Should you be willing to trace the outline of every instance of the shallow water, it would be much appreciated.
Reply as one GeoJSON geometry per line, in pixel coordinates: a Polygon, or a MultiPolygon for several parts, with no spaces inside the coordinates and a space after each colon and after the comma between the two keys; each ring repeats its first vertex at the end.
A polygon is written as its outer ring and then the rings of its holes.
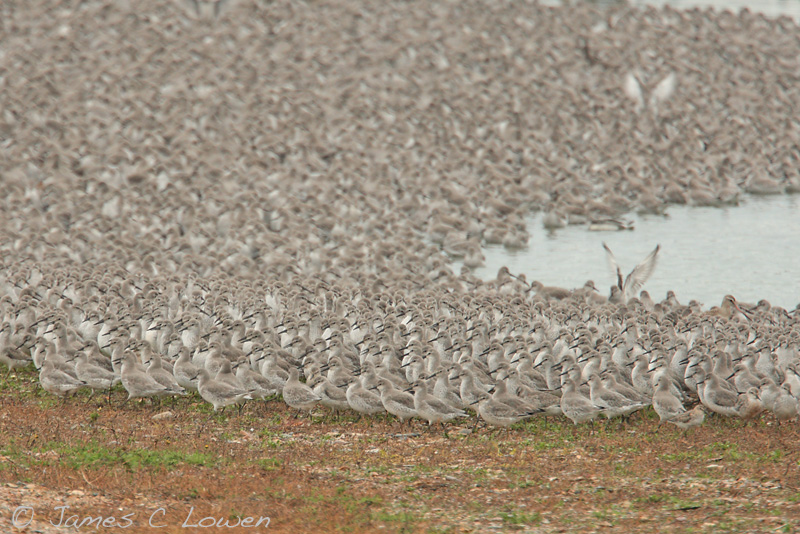
{"type": "MultiPolygon", "coordinates": [[[[574,226],[548,233],[542,226],[542,213],[530,218],[527,225],[532,237],[527,248],[512,252],[501,246],[485,246],[486,265],[474,272],[481,279],[493,279],[504,264],[514,273],[524,273],[529,280],[539,280],[545,284],[573,288],[580,287],[588,280],[593,280],[605,296],[615,279],[607,264],[602,242],[606,242],[614,253],[625,275],[659,243],[662,247],[654,274],[644,287],[656,301],[664,298],[667,290],[673,289],[682,303],[695,298],[707,307],[719,304],[725,294],[733,294],[739,301],[754,302],[763,299],[790,310],[800,303],[800,199],[796,196],[773,196],[769,197],[748,197],[739,207],[721,208],[671,207],[666,218],[654,216],[634,216],[635,230],[618,232],[591,232],[584,226],[574,226]]],[[[711,8],[736,12],[745,7],[771,16],[788,15],[800,20],[800,0],[630,0],[631,5],[639,6],[668,4],[676,8],[711,8]]]]}
{"type": "Polygon", "coordinates": [[[765,298],[772,304],[792,310],[800,301],[800,196],[780,196],[746,197],[739,206],[726,208],[670,207],[667,217],[646,215],[628,217],[636,223],[634,231],[588,231],[587,225],[577,225],[550,232],[543,228],[541,212],[529,218],[527,227],[531,237],[527,248],[511,252],[500,245],[483,247],[486,265],[473,273],[483,279],[493,279],[502,265],[507,265],[512,273],[524,273],[529,281],[538,280],[545,284],[571,288],[579,287],[591,279],[605,296],[615,279],[608,266],[602,244],[604,240],[614,253],[625,276],[658,244],[662,245],[653,277],[643,286],[656,301],[663,299],[668,289],[673,290],[682,304],[694,299],[708,307],[719,304],[726,294],[732,294],[740,301],[753,303],[765,298]]]}
{"type": "MultiPolygon", "coordinates": [[[[658,6],[668,5],[681,9],[699,8],[703,9],[710,7],[718,11],[727,9],[735,13],[746,7],[752,11],[764,13],[769,16],[776,17],[780,15],[788,15],[800,20],[800,0],[629,0],[630,5],[637,6],[645,6],[649,5],[658,6]]],[[[615,4],[618,0],[594,0],[599,4],[615,4]]],[[[546,0],[545,3],[552,4],[564,3],[557,0],[546,0]]]]}
{"type": "Polygon", "coordinates": [[[630,3],[637,6],[648,5],[662,6],[667,4],[677,8],[687,9],[696,7],[703,8],[711,7],[720,11],[726,9],[737,12],[746,7],[753,11],[757,11],[770,16],[789,15],[795,18],[800,18],[800,1],[796,0],[665,0],[635,0],[630,3]]]}

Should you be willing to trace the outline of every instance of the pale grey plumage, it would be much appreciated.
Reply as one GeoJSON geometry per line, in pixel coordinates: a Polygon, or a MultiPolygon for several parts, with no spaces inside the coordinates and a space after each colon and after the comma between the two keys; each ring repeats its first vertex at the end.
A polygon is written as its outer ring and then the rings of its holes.
{"type": "Polygon", "coordinates": [[[385,410],[398,418],[403,422],[411,418],[418,416],[415,406],[414,397],[408,393],[396,389],[391,381],[384,379],[379,379],[377,386],[380,393],[380,398],[385,410]]]}
{"type": "Polygon", "coordinates": [[[671,393],[669,378],[663,375],[656,379],[655,390],[652,401],[653,408],[658,415],[662,423],[675,417],[687,411],[680,400],[671,393]]]}
{"type": "Polygon", "coordinates": [[[39,373],[39,379],[42,389],[50,393],[60,396],[68,395],[80,388],[85,386],[85,383],[71,376],[56,368],[50,360],[45,360],[39,373]]]}
{"type": "Polygon", "coordinates": [[[135,357],[129,352],[122,362],[121,379],[122,384],[128,393],[128,400],[135,398],[142,398],[167,395],[171,394],[171,390],[156,381],[145,372],[138,368],[135,362],[135,357]]]}
{"type": "Polygon", "coordinates": [[[596,405],[588,398],[581,394],[576,383],[573,379],[569,378],[565,382],[562,389],[563,391],[561,398],[561,407],[563,414],[576,424],[591,421],[604,411],[601,407],[596,405]]]}
{"type": "Polygon", "coordinates": [[[292,408],[303,411],[310,411],[315,405],[321,401],[321,397],[314,392],[309,386],[299,381],[299,370],[296,368],[291,368],[289,372],[289,378],[285,384],[282,393],[284,401],[292,408]]]}
{"type": "Polygon", "coordinates": [[[423,380],[419,380],[414,385],[415,390],[414,399],[414,407],[420,418],[428,421],[429,425],[436,423],[441,423],[449,421],[456,418],[463,417],[467,415],[464,411],[451,406],[445,402],[429,394],[427,383],[423,380]]]}
{"type": "Polygon", "coordinates": [[[200,369],[198,372],[198,391],[201,397],[207,402],[212,403],[215,412],[230,405],[240,403],[251,398],[249,391],[239,388],[234,387],[226,383],[218,381],[212,378],[206,369],[200,369]]]}

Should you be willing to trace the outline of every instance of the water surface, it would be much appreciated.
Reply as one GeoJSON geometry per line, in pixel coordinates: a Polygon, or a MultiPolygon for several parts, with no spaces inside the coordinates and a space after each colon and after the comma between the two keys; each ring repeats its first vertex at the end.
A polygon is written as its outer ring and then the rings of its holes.
{"type": "Polygon", "coordinates": [[[527,248],[511,252],[500,245],[483,247],[487,265],[473,272],[482,279],[493,279],[502,265],[508,266],[512,273],[524,273],[529,281],[538,280],[547,285],[575,288],[592,279],[605,296],[615,279],[607,264],[602,241],[609,245],[626,276],[657,244],[661,245],[657,268],[645,287],[655,301],[663,299],[668,290],[673,290],[682,304],[694,299],[708,307],[719,304],[726,294],[733,294],[738,300],[754,303],[761,299],[788,309],[794,308],[800,301],[800,196],[746,197],[739,206],[726,208],[670,207],[667,217],[653,216],[631,216],[636,228],[630,231],[594,232],[580,225],[549,232],[542,227],[542,213],[529,217],[528,228],[531,238],[527,248]]]}
{"type": "Polygon", "coordinates": [[[636,0],[631,2],[631,5],[638,6],[652,5],[656,6],[669,5],[678,9],[705,8],[711,7],[719,11],[727,9],[736,13],[745,7],[754,12],[760,12],[766,15],[776,17],[780,15],[789,15],[796,19],[800,18],[800,1],[796,0],[665,0],[636,0]]]}
{"type": "MultiPolygon", "coordinates": [[[[727,10],[737,13],[743,8],[747,8],[754,12],[759,12],[772,17],[783,15],[788,15],[796,19],[800,19],[800,0],[629,0],[630,5],[641,7],[650,5],[658,7],[668,5],[677,9],[706,8],[712,8],[718,11],[727,10]]],[[[619,3],[619,0],[594,0],[595,4],[610,5],[619,3]]],[[[556,5],[564,3],[558,0],[544,0],[546,4],[556,5]]]]}
{"type": "MultiPolygon", "coordinates": [[[[607,264],[602,242],[606,242],[614,253],[625,275],[659,243],[661,247],[657,269],[645,287],[655,300],[663,299],[667,290],[674,290],[682,303],[695,298],[707,307],[719,304],[725,294],[732,294],[741,301],[750,302],[766,299],[772,304],[791,309],[800,303],[800,198],[790,196],[748,197],[739,207],[711,208],[671,207],[667,218],[653,216],[633,217],[636,230],[621,232],[589,232],[586,226],[575,226],[549,233],[542,226],[540,214],[529,219],[528,226],[531,237],[528,248],[511,252],[500,246],[485,247],[486,265],[474,273],[484,279],[494,278],[499,268],[506,264],[513,273],[525,273],[528,279],[568,288],[580,287],[588,280],[593,280],[604,295],[615,280],[607,264]]],[[[788,15],[800,20],[800,0],[631,0],[630,4],[636,6],[662,6],[668,4],[676,8],[709,8],[738,12],[744,7],[771,16],[788,15]]]]}

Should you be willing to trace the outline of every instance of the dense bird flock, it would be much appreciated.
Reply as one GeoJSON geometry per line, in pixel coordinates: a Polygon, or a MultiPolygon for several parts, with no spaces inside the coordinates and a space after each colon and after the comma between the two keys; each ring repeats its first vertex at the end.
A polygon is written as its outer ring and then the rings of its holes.
{"type": "Polygon", "coordinates": [[[2,2],[0,16],[0,359],[9,369],[35,364],[44,390],[61,395],[83,388],[107,393],[119,382],[131,398],[182,395],[193,389],[216,409],[278,394],[297,411],[327,408],[443,422],[473,413],[491,425],[502,426],[542,414],[563,414],[576,422],[629,415],[651,403],[661,419],[686,427],[701,423],[706,411],[749,419],[769,410],[780,422],[798,417],[798,314],[762,303],[747,307],[730,297],[710,311],[679,303],[673,294],[656,303],[645,293],[600,297],[591,282],[575,291],[549,287],[501,269],[496,280],[478,281],[468,269],[483,264],[482,245],[526,246],[530,232],[523,220],[533,210],[547,211],[547,226],[585,223],[631,212],[663,213],[670,204],[734,205],[742,194],[798,193],[798,27],[791,18],[692,10],[539,6],[534,2],[257,2],[212,2],[2,2]],[[455,258],[464,259],[461,273],[451,269],[455,258]]]}
{"type": "Polygon", "coordinates": [[[469,408],[490,425],[507,426],[539,414],[564,415],[578,424],[599,416],[623,417],[652,404],[661,419],[685,427],[702,423],[704,412],[685,408],[691,401],[726,417],[753,418],[768,410],[780,421],[797,418],[800,387],[798,315],[762,303],[751,309],[742,309],[730,295],[709,313],[678,303],[674,297],[649,306],[635,297],[626,304],[600,303],[592,290],[581,288],[560,299],[539,297],[525,282],[508,275],[484,286],[388,288],[340,279],[338,275],[294,276],[289,282],[196,276],[134,275],[121,266],[103,264],[71,268],[12,265],[17,274],[3,280],[0,360],[11,369],[35,364],[42,389],[61,396],[82,388],[106,392],[120,381],[131,398],[182,395],[193,389],[216,409],[280,393],[289,407],[309,411],[319,404],[336,411],[351,410],[367,415],[388,412],[403,420],[417,417],[431,424],[465,416],[469,408]]]}

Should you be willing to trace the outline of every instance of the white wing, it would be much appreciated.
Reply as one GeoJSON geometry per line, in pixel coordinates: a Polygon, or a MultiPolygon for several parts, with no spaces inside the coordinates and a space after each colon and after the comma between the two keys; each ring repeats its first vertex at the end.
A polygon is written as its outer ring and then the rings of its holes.
{"type": "Polygon", "coordinates": [[[641,112],[645,104],[641,85],[633,72],[629,72],[625,78],[624,87],[624,91],[627,97],[635,101],[637,113],[641,112]]]}
{"type": "Polygon", "coordinates": [[[603,241],[602,245],[606,252],[606,255],[609,267],[614,274],[617,278],[616,286],[622,291],[623,286],[623,282],[621,270],[613,254],[607,245],[603,241]]]}
{"type": "Polygon", "coordinates": [[[623,287],[623,292],[626,296],[635,295],[638,291],[652,274],[655,268],[657,260],[657,255],[660,249],[660,245],[657,245],[655,248],[641,263],[636,266],[626,278],[623,287]]]}
{"type": "Polygon", "coordinates": [[[676,87],[677,81],[675,73],[672,72],[659,82],[651,94],[649,104],[652,110],[656,111],[661,103],[666,102],[672,95],[676,87]]]}

